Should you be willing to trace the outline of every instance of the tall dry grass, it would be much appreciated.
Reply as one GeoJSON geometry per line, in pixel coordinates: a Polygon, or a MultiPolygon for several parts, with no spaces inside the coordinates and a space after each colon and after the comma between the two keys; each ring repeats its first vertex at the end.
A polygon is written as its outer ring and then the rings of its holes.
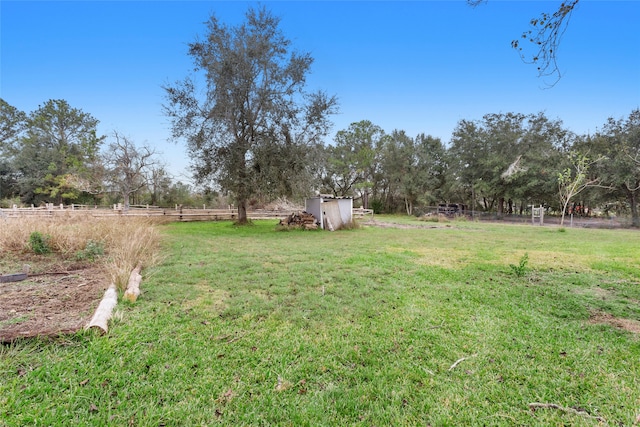
{"type": "Polygon", "coordinates": [[[52,251],[65,258],[71,258],[84,249],[89,241],[100,242],[104,245],[105,255],[99,260],[104,266],[106,275],[121,290],[126,287],[131,270],[139,264],[146,268],[158,262],[160,235],[158,229],[159,221],[146,218],[118,217],[98,218],[87,215],[71,215],[64,218],[12,218],[0,219],[0,257],[5,253],[25,253],[30,251],[29,240],[31,233],[37,232],[49,237],[49,246],[52,251]]]}

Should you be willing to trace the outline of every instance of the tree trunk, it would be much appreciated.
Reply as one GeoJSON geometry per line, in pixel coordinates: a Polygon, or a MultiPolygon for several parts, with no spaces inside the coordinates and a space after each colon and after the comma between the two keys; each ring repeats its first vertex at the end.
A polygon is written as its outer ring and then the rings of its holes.
{"type": "Polygon", "coordinates": [[[638,214],[637,199],[635,191],[628,190],[628,202],[630,206],[632,221],[631,225],[633,226],[631,227],[640,227],[640,218],[638,214]]]}
{"type": "Polygon", "coordinates": [[[246,204],[246,200],[242,199],[244,200],[238,200],[238,215],[237,224],[243,225],[248,223],[247,212],[246,204]]]}
{"type": "Polygon", "coordinates": [[[405,207],[407,215],[411,216],[412,214],[412,203],[409,199],[405,197],[405,207]]]}
{"type": "Polygon", "coordinates": [[[497,214],[498,218],[502,218],[504,213],[504,204],[505,200],[504,197],[500,197],[498,201],[497,212],[497,214]]]}
{"type": "Polygon", "coordinates": [[[129,210],[130,202],[130,193],[126,192],[123,192],[123,209],[124,211],[128,211],[129,210]]]}
{"type": "Polygon", "coordinates": [[[562,213],[561,217],[560,226],[562,226],[564,225],[564,221],[568,206],[569,202],[570,202],[570,198],[568,198],[562,205],[562,213]]]}

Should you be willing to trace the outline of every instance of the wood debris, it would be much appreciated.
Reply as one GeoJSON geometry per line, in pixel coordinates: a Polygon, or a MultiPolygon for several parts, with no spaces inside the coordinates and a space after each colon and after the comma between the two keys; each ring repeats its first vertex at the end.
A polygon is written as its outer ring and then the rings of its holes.
{"type": "Polygon", "coordinates": [[[106,291],[93,316],[89,323],[85,327],[85,329],[93,328],[97,328],[103,333],[108,333],[108,321],[112,316],[113,310],[117,304],[117,294],[116,287],[113,283],[106,291]]]}
{"type": "Polygon", "coordinates": [[[294,227],[298,227],[309,230],[317,229],[318,227],[317,221],[313,214],[311,214],[305,211],[300,212],[294,212],[289,216],[283,219],[281,219],[279,225],[281,226],[294,227]]]}
{"type": "Polygon", "coordinates": [[[138,264],[135,269],[131,272],[128,283],[127,288],[124,294],[123,298],[131,302],[135,302],[140,294],[140,286],[142,278],[140,273],[142,266],[138,264]]]}

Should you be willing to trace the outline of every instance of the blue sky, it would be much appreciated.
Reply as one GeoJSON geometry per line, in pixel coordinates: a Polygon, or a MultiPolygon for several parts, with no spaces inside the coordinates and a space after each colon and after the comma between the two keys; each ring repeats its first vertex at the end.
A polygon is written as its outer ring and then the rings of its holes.
{"type": "MultiPolygon", "coordinates": [[[[321,89],[340,98],[340,114],[333,117],[334,127],[327,140],[353,122],[368,119],[388,132],[398,128],[413,136],[425,132],[448,142],[457,123],[463,119],[476,120],[488,113],[536,113],[542,111],[551,119],[561,119],[567,128],[579,134],[595,132],[610,117],[623,118],[640,104],[640,1],[602,1],[582,0],[574,13],[558,54],[563,78],[552,88],[546,89],[545,81],[538,78],[534,66],[524,64],[509,43],[527,29],[530,19],[555,10],[560,1],[491,1],[472,9],[463,1],[268,1],[260,2],[281,18],[281,28],[297,50],[310,52],[315,60],[308,83],[308,89],[321,89]]],[[[213,13],[230,24],[242,22],[246,9],[259,3],[239,1],[1,1],[0,6],[0,98],[28,113],[50,99],[62,99],[100,120],[99,132],[108,134],[115,130],[132,138],[138,144],[146,143],[160,150],[171,172],[179,178],[188,176],[188,158],[184,145],[167,142],[171,131],[161,108],[165,98],[161,86],[184,78],[192,68],[186,45],[204,32],[203,22],[213,13]]]]}

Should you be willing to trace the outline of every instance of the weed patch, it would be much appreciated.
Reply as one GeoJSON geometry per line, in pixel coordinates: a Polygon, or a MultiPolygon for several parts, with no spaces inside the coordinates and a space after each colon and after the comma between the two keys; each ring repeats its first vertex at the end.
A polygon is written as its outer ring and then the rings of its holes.
{"type": "Polygon", "coordinates": [[[509,266],[513,272],[517,277],[523,277],[527,274],[528,270],[528,264],[529,258],[528,253],[526,253],[521,257],[520,261],[518,265],[510,264],[509,266]]]}

